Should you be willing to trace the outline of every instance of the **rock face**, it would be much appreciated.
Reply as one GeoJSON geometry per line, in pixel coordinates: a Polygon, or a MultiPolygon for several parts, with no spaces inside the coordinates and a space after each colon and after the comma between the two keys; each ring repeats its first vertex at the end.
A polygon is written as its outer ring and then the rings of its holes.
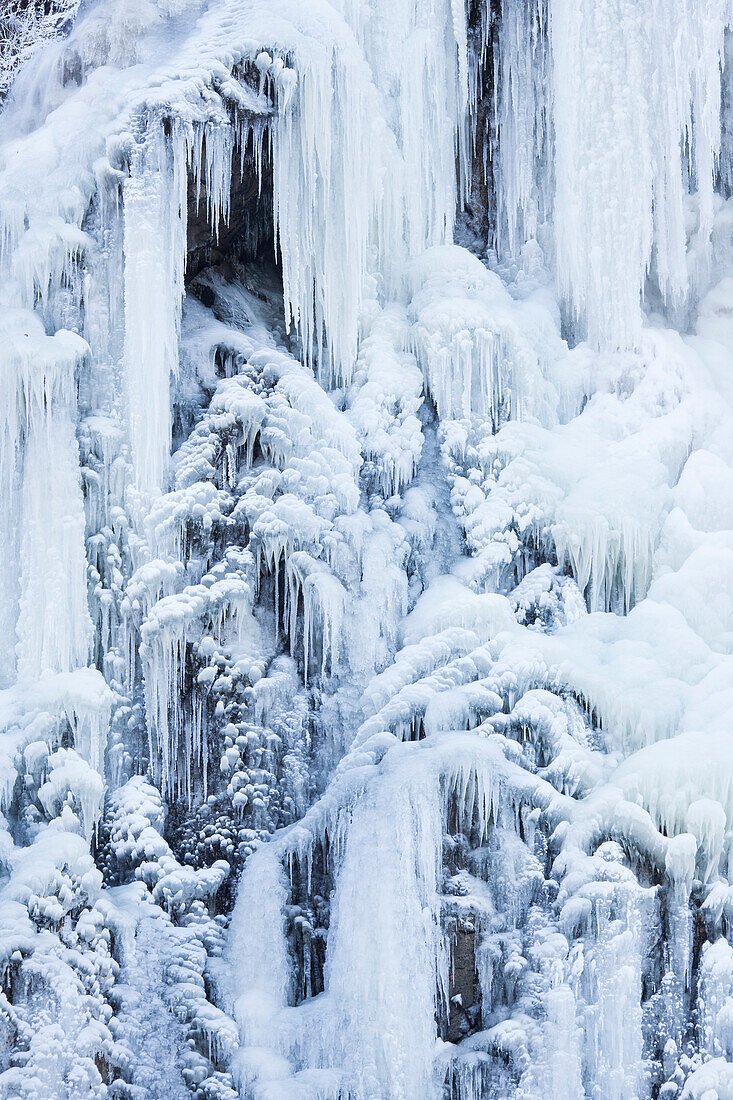
{"type": "Polygon", "coordinates": [[[724,1100],[733,1095],[732,797],[733,607],[733,201],[730,197],[733,10],[725,0],[215,0],[92,0],[84,4],[7,5],[0,18],[0,818],[0,1100],[724,1100]]]}
{"type": "Polygon", "coordinates": [[[475,1030],[478,997],[476,967],[475,928],[458,925],[453,932],[450,939],[452,967],[450,987],[450,1007],[446,1035],[447,1041],[457,1043],[468,1034],[475,1030]]]}
{"type": "MultiPolygon", "coordinates": [[[[275,258],[272,217],[272,165],[265,165],[259,173],[251,155],[242,162],[236,160],[233,165],[230,192],[230,209],[227,223],[219,225],[213,232],[207,208],[205,190],[200,187],[198,195],[193,180],[189,181],[187,204],[186,279],[188,285],[193,284],[195,293],[197,277],[211,268],[231,281],[237,277],[236,265],[241,264],[267,268],[273,265],[275,258]]],[[[203,304],[211,309],[216,299],[204,291],[204,296],[198,295],[203,304]]]]}

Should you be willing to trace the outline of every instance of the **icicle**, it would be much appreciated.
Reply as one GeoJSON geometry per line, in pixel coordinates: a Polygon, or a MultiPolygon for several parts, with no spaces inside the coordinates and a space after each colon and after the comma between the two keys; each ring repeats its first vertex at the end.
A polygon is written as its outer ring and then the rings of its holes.
{"type": "Polygon", "coordinates": [[[649,134],[649,106],[644,91],[646,85],[643,17],[639,6],[631,0],[616,4],[578,0],[551,0],[550,23],[553,59],[553,92],[555,147],[555,223],[559,288],[575,320],[584,325],[592,342],[626,347],[636,340],[641,323],[640,299],[652,244],[652,157],[649,134]],[[583,170],[586,164],[594,164],[591,174],[583,170]]]}
{"type": "Polygon", "coordinates": [[[322,1023],[323,1035],[301,1033],[297,1045],[328,1064],[346,1070],[356,1092],[366,1098],[396,1095],[420,1100],[433,1095],[432,1080],[436,1038],[435,1013],[440,970],[446,964],[435,902],[441,841],[440,809],[434,776],[425,768],[406,774],[401,771],[386,776],[357,803],[347,837],[333,901],[326,967],[326,984],[329,1007],[322,1023]],[[405,938],[404,928],[412,928],[415,934],[405,938]],[[354,958],[354,944],[360,944],[358,959],[354,958]]]}
{"type": "Polygon", "coordinates": [[[457,198],[465,193],[472,143],[465,5],[447,0],[404,0],[397,5],[384,0],[339,3],[371,69],[369,73],[349,34],[339,35],[337,47],[320,43],[307,55],[296,50],[292,70],[278,57],[258,56],[261,78],[272,82],[279,111],[273,134],[276,230],[282,262],[287,324],[297,328],[308,364],[323,355],[320,370],[330,385],[350,381],[356,356],[359,318],[367,269],[384,277],[388,286],[399,285],[403,260],[427,247],[452,241],[457,198]],[[368,151],[361,137],[366,132],[375,134],[368,151]],[[389,37],[381,32],[387,20],[392,28],[389,37]],[[460,173],[460,192],[456,185],[456,162],[460,173]],[[371,83],[372,73],[377,82],[380,99],[371,83]]]}
{"type": "Polygon", "coordinates": [[[582,1081],[582,1033],[576,1018],[577,1008],[576,999],[569,985],[562,984],[550,989],[543,1000],[546,1016],[542,1030],[543,1043],[536,1072],[539,1088],[539,1094],[545,1100],[584,1100],[585,1094],[582,1081]]]}
{"type": "Polygon", "coordinates": [[[286,873],[274,847],[264,846],[251,857],[243,874],[231,922],[228,955],[231,965],[223,991],[241,1030],[242,1050],[239,1063],[243,1086],[262,1076],[275,1078],[289,1076],[289,1070],[277,1053],[266,1054],[264,1048],[270,1047],[277,1038],[275,1018],[289,1001],[291,980],[285,928],[285,911],[289,896],[286,873]],[[247,1048],[253,1048],[249,1058],[247,1048]]]}
{"type": "Polygon", "coordinates": [[[50,772],[46,781],[39,790],[39,799],[50,816],[54,816],[66,800],[67,794],[71,794],[80,807],[82,824],[86,839],[90,840],[101,815],[104,786],[102,776],[73,750],[60,748],[47,759],[50,772]]]}
{"type": "Polygon", "coordinates": [[[97,669],[83,668],[66,677],[58,677],[57,683],[64,709],[73,734],[75,749],[84,760],[103,777],[105,773],[105,756],[112,702],[112,694],[97,669]]]}
{"type": "Polygon", "coordinates": [[[87,602],[86,556],[84,550],[84,513],[81,493],[78,449],[72,425],[65,411],[50,413],[44,422],[32,425],[25,454],[21,559],[22,569],[17,651],[19,674],[24,679],[36,678],[45,672],[69,672],[87,664],[91,645],[92,625],[87,602]]]}
{"type": "Polygon", "coordinates": [[[128,409],[128,424],[136,487],[149,491],[160,491],[166,474],[171,433],[170,378],[178,370],[178,341],[186,248],[187,180],[187,156],[183,135],[177,127],[172,141],[167,140],[162,123],[152,120],[133,153],[130,174],[124,185],[125,323],[124,366],[128,409]]]}
{"type": "Polygon", "coordinates": [[[413,323],[410,340],[441,418],[447,419],[475,416],[488,420],[496,430],[502,421],[519,415],[526,378],[537,369],[537,355],[525,341],[513,316],[512,302],[497,276],[487,270],[475,256],[456,246],[428,250],[412,266],[414,294],[409,312],[413,323]]]}
{"type": "MultiPolygon", "coordinates": [[[[64,672],[86,663],[90,641],[91,625],[86,604],[86,568],[84,556],[84,520],[80,489],[79,456],[70,416],[76,397],[76,374],[89,351],[87,344],[73,332],[61,331],[48,338],[38,318],[24,311],[8,310],[4,312],[2,367],[0,374],[0,482],[2,486],[3,557],[2,619],[10,637],[18,625],[20,673],[25,677],[37,675],[41,668],[64,672]],[[48,507],[45,493],[53,493],[48,507]],[[22,524],[22,546],[17,534],[22,524]],[[21,595],[20,623],[17,600],[21,595]]],[[[6,674],[12,674],[8,660],[6,674]]]]}
{"type": "Polygon", "coordinates": [[[697,190],[700,247],[708,251],[713,211],[713,186],[720,146],[720,78],[726,25],[731,15],[724,0],[685,0],[679,5],[660,0],[648,4],[587,0],[550,0],[555,176],[555,230],[559,289],[580,332],[598,346],[630,347],[638,342],[641,326],[641,303],[646,277],[654,261],[661,293],[673,308],[684,304],[689,286],[686,251],[685,200],[687,178],[697,190]]]}
{"type": "Polygon", "coordinates": [[[720,937],[713,943],[708,942],[703,945],[700,966],[700,989],[699,994],[700,1016],[700,1049],[707,1058],[725,1057],[729,1062],[733,1056],[733,949],[724,937],[720,937]]]}
{"type": "Polygon", "coordinates": [[[347,595],[341,583],[324,564],[313,559],[305,552],[295,552],[286,557],[286,578],[288,595],[285,612],[289,625],[291,654],[294,650],[298,608],[301,595],[303,602],[303,644],[304,676],[307,683],[309,672],[309,658],[317,647],[321,653],[321,674],[325,674],[327,667],[331,673],[335,672],[338,664],[345,604],[347,595]]]}
{"type": "Polygon", "coordinates": [[[365,156],[360,136],[368,125],[372,104],[360,77],[347,69],[342,54],[325,51],[325,56],[307,61],[297,71],[280,66],[276,76],[278,115],[274,135],[274,200],[278,243],[282,257],[286,322],[298,330],[308,365],[313,363],[327,340],[327,365],[322,368],[326,377],[334,382],[349,381],[356,357],[359,307],[366,268],[369,232],[375,212],[378,184],[383,170],[379,157],[365,156]]]}
{"type": "MultiPolygon", "coordinates": [[[[141,639],[140,654],[144,670],[145,698],[151,760],[160,761],[160,773],[164,788],[171,792],[180,780],[178,754],[183,749],[187,769],[193,757],[201,761],[207,749],[200,710],[194,698],[193,712],[184,715],[183,697],[187,647],[194,635],[206,627],[221,641],[226,628],[231,627],[236,641],[241,641],[240,625],[252,602],[251,586],[237,571],[251,565],[251,559],[245,550],[242,562],[232,561],[232,572],[215,579],[216,573],[207,574],[203,583],[185,588],[181,593],[164,596],[155,603],[140,628],[141,639]]],[[[186,771],[185,791],[190,796],[190,774],[186,771]]]]}
{"type": "Polygon", "coordinates": [[[551,162],[548,127],[548,46],[544,30],[546,23],[546,0],[515,0],[504,5],[494,55],[494,67],[497,146],[493,163],[496,182],[497,202],[497,245],[500,253],[507,253],[519,260],[524,245],[537,237],[538,231],[549,214],[551,162]]]}
{"type": "Polygon", "coordinates": [[[640,917],[634,903],[630,901],[627,919],[609,922],[603,911],[603,903],[598,903],[599,937],[593,951],[592,962],[586,964],[584,979],[589,985],[584,997],[588,1004],[585,1029],[585,1062],[588,1086],[608,1100],[633,1100],[640,1095],[642,1066],[641,951],[640,917]]]}

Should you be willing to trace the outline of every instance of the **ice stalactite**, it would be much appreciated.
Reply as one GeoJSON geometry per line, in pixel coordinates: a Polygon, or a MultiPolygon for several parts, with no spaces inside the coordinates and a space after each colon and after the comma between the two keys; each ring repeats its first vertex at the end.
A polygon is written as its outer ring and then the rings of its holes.
{"type": "Polygon", "coordinates": [[[600,1091],[611,1100],[631,1100],[643,1090],[641,983],[640,919],[632,902],[629,906],[629,914],[609,923],[601,905],[598,917],[600,926],[598,940],[589,968],[588,981],[593,984],[586,995],[591,1007],[587,1010],[589,1019],[586,1029],[586,1064],[590,1069],[589,1092],[600,1091]]]}
{"type": "Polygon", "coordinates": [[[559,287],[573,315],[592,342],[606,346],[627,346],[638,341],[646,274],[653,269],[663,297],[672,307],[685,305],[694,268],[687,254],[686,180],[694,179],[697,208],[697,248],[708,248],[714,209],[714,189],[720,145],[720,80],[726,23],[731,15],[724,0],[709,7],[693,1],[678,5],[586,5],[559,1],[549,5],[552,56],[552,111],[554,134],[555,194],[554,211],[559,287]],[[595,165],[592,174],[584,170],[584,163],[595,165]],[[671,71],[663,59],[673,58],[671,71]]]}
{"type": "Polygon", "coordinates": [[[540,1089],[546,1090],[546,1095],[553,1097],[564,1095],[570,1100],[580,1100],[584,1095],[582,1077],[581,1044],[581,1032],[577,1022],[577,1002],[572,990],[567,984],[558,984],[545,995],[546,1018],[543,1037],[546,1048],[546,1058],[540,1060],[544,1081],[540,1076],[540,1089]]]}
{"type": "Polygon", "coordinates": [[[524,338],[516,322],[511,299],[496,276],[462,248],[446,248],[425,251],[414,265],[412,276],[415,293],[409,308],[413,324],[409,338],[424,372],[427,387],[442,420],[455,420],[473,415],[497,428],[503,419],[517,418],[522,408],[526,377],[533,369],[537,373],[536,352],[524,338]]]}
{"type": "MultiPolygon", "coordinates": [[[[205,759],[205,732],[202,727],[202,703],[194,698],[189,712],[183,712],[180,701],[184,688],[187,645],[202,632],[210,631],[212,637],[223,644],[227,632],[240,640],[252,601],[252,590],[246,574],[251,574],[253,563],[251,553],[231,550],[221,568],[205,575],[201,584],[186,587],[180,593],[164,596],[153,605],[140,627],[140,654],[144,670],[151,761],[161,754],[161,783],[169,792],[176,785],[190,791],[192,761],[205,759]]],[[[206,767],[204,763],[204,786],[206,786],[206,767]]]]}
{"type": "Polygon", "coordinates": [[[40,677],[44,672],[69,672],[87,665],[90,652],[92,629],[87,600],[86,558],[84,552],[84,516],[79,475],[78,448],[68,413],[49,413],[42,423],[31,426],[25,450],[22,493],[21,588],[18,627],[18,668],[20,677],[29,680],[40,677]]]}
{"type": "Polygon", "coordinates": [[[234,136],[231,125],[172,122],[151,115],[140,122],[142,129],[130,155],[130,173],[123,185],[124,235],[124,302],[125,314],[124,373],[135,486],[151,492],[163,488],[171,444],[171,382],[178,372],[180,323],[186,256],[188,197],[188,174],[192,172],[197,212],[204,191],[207,216],[215,231],[227,217],[234,136]]]}
{"type": "MultiPolygon", "coordinates": [[[[436,900],[440,838],[439,800],[430,776],[406,783],[405,776],[385,776],[384,781],[357,800],[349,827],[333,900],[324,978],[327,998],[333,1005],[334,1013],[323,1018],[323,1049],[316,1056],[326,1064],[344,1068],[346,1086],[364,1098],[391,1095],[418,1098],[430,1093],[437,1036],[435,1021],[436,1001],[446,980],[436,900]],[[359,974],[354,969],[353,943],[360,943],[359,974]],[[381,887],[385,874],[395,887],[386,897],[381,887]],[[414,928],[417,933],[404,942],[404,927],[414,928]],[[380,1004],[379,1017],[370,1011],[373,1004],[380,1004]]],[[[318,1023],[295,1042],[306,1051],[318,1034],[318,1023]]]]}
{"type": "Polygon", "coordinates": [[[708,276],[720,145],[721,75],[729,10],[724,0],[709,7],[697,3],[614,6],[532,1],[508,4],[499,28],[494,63],[496,83],[495,132],[498,147],[493,165],[497,188],[497,244],[506,257],[536,266],[538,253],[522,251],[528,241],[540,246],[546,262],[554,253],[559,291],[579,334],[598,346],[634,347],[639,338],[648,274],[668,307],[682,316],[692,293],[708,276]],[[694,190],[694,210],[689,203],[689,189],[694,190]],[[590,162],[604,169],[585,171],[590,162]],[[672,58],[671,68],[661,59],[672,58]]]}
{"type": "Polygon", "coordinates": [[[4,411],[0,457],[4,491],[5,569],[4,598],[11,636],[18,628],[18,669],[25,680],[47,672],[67,672],[86,664],[91,640],[91,626],[86,599],[86,562],[84,552],[84,520],[79,471],[78,449],[71,421],[77,372],[88,350],[83,340],[71,332],[61,332],[49,339],[36,318],[9,310],[8,321],[24,324],[24,334],[9,333],[4,358],[4,411]],[[47,470],[54,483],[50,512],[45,494],[38,491],[47,470]],[[20,600],[19,612],[12,596],[20,600]]]}
{"type": "MultiPolygon", "coordinates": [[[[333,381],[349,381],[357,353],[358,315],[373,223],[381,224],[376,207],[384,169],[382,158],[368,156],[360,137],[373,124],[373,90],[361,76],[357,64],[352,71],[341,49],[334,56],[326,44],[321,53],[296,69],[273,66],[277,85],[278,119],[274,137],[274,196],[277,237],[283,264],[283,286],[287,320],[296,326],[309,364],[325,352],[328,375],[333,381]],[[354,204],[355,217],[349,218],[345,205],[347,195],[354,204]]],[[[382,232],[389,233],[393,220],[388,216],[382,232]]],[[[382,239],[376,243],[383,253],[388,245],[382,239]]],[[[381,136],[385,145],[390,140],[386,133],[381,136]]]]}
{"type": "Polygon", "coordinates": [[[402,348],[407,328],[407,318],[399,308],[381,310],[377,309],[363,335],[354,378],[354,394],[349,413],[361,440],[366,462],[373,464],[376,480],[385,497],[393,496],[408,487],[416,473],[423,446],[422,427],[417,415],[423,402],[421,374],[413,355],[402,348]]]}
{"type": "Polygon", "coordinates": [[[329,382],[350,381],[356,359],[359,321],[367,274],[378,275],[387,287],[400,286],[405,261],[429,246],[451,242],[458,201],[466,190],[473,141],[466,12],[463,5],[442,1],[386,5],[380,0],[349,0],[334,6],[343,12],[343,25],[334,10],[329,40],[323,41],[322,29],[303,12],[298,22],[303,33],[314,36],[312,46],[295,45],[288,60],[262,52],[255,60],[263,82],[272,89],[279,110],[273,133],[275,223],[283,267],[283,284],[287,320],[298,329],[307,362],[319,360],[321,372],[329,382]],[[367,131],[373,136],[368,147],[362,139],[367,131]]]}
{"type": "Polygon", "coordinates": [[[178,367],[178,334],[186,234],[186,196],[181,191],[181,167],[172,163],[174,155],[162,132],[162,124],[154,125],[144,133],[132,156],[131,173],[124,185],[125,315],[125,367],[130,437],[136,485],[141,489],[156,490],[162,487],[170,449],[171,427],[170,378],[178,367]]]}
{"type": "Polygon", "coordinates": [[[546,32],[548,13],[546,0],[526,0],[505,6],[494,51],[496,151],[492,163],[497,185],[497,247],[501,254],[521,257],[525,244],[537,240],[550,213],[552,194],[551,160],[548,155],[552,136],[547,83],[550,77],[548,40],[546,32]]]}
{"type": "Polygon", "coordinates": [[[465,190],[471,169],[471,100],[467,15],[464,5],[437,0],[388,4],[383,0],[338,0],[363,52],[380,93],[387,122],[395,138],[401,171],[397,178],[399,246],[410,256],[418,254],[428,247],[451,241],[456,212],[456,164],[460,189],[465,190]]]}
{"type": "Polygon", "coordinates": [[[640,299],[652,244],[652,164],[650,127],[656,123],[645,95],[645,25],[640,9],[634,4],[622,5],[619,12],[609,4],[583,6],[561,1],[549,5],[553,63],[553,110],[556,190],[554,209],[559,287],[570,305],[574,319],[586,326],[591,339],[604,344],[615,341],[624,346],[636,339],[641,320],[640,299]],[[584,175],[578,156],[589,156],[598,167],[591,179],[584,175]],[[622,224],[634,229],[618,238],[622,224]],[[613,64],[611,56],[622,57],[622,64],[613,64]],[[609,102],[614,104],[613,113],[606,110],[609,102]],[[610,274],[605,267],[614,264],[610,274]]]}

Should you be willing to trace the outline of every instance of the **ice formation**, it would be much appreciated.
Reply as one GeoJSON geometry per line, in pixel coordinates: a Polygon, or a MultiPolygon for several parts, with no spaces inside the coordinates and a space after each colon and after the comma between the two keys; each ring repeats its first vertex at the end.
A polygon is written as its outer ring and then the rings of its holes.
{"type": "Polygon", "coordinates": [[[62,0],[9,6],[0,16],[0,450],[0,1100],[59,1100],[731,1100],[733,1087],[733,582],[733,6],[721,0],[62,0]]]}

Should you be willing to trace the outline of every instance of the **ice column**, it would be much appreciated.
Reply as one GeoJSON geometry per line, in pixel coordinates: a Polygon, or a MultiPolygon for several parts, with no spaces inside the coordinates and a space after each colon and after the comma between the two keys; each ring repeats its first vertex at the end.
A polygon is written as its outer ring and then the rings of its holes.
{"type": "Polygon", "coordinates": [[[402,769],[386,774],[366,792],[354,811],[333,902],[326,968],[326,985],[333,1015],[329,1028],[332,1050],[325,1050],[326,1063],[345,1066],[353,1077],[355,1094],[367,1100],[390,1096],[421,1100],[433,1095],[432,1073],[436,1047],[435,999],[439,981],[442,942],[439,930],[436,893],[442,838],[438,785],[435,777],[415,760],[412,775],[402,769]]]}
{"type": "MultiPolygon", "coordinates": [[[[6,310],[3,320],[18,331],[2,333],[4,341],[0,363],[0,489],[2,493],[3,545],[2,615],[9,640],[16,631],[18,671],[22,679],[35,679],[44,672],[69,672],[88,663],[92,627],[87,604],[84,514],[78,452],[72,415],[76,397],[76,374],[89,349],[78,335],[63,330],[48,338],[39,319],[29,312],[6,310]]],[[[16,670],[7,668],[9,680],[16,670]]]]}
{"type": "Polygon", "coordinates": [[[132,153],[129,177],[124,184],[124,273],[125,319],[124,363],[129,431],[135,483],[139,489],[153,492],[161,489],[166,472],[171,436],[170,376],[178,369],[178,344],[186,246],[186,151],[182,139],[167,140],[161,122],[152,122],[132,153]]]}
{"type": "Polygon", "coordinates": [[[362,48],[379,89],[388,125],[395,136],[400,170],[390,177],[390,188],[399,188],[402,223],[400,235],[410,255],[416,255],[429,246],[451,241],[456,208],[456,157],[462,186],[470,173],[469,93],[467,28],[465,4],[442,0],[340,0],[340,4],[362,48]]]}
{"type": "Polygon", "coordinates": [[[641,5],[633,0],[549,0],[552,62],[552,110],[555,151],[555,230],[558,285],[579,334],[599,346],[630,347],[637,341],[641,324],[641,303],[648,273],[654,276],[665,301],[676,308],[685,303],[691,281],[687,253],[690,210],[696,210],[699,255],[707,256],[714,209],[714,185],[721,140],[721,74],[726,26],[731,17],[727,0],[656,0],[641,5]],[[687,203],[688,192],[696,196],[693,206],[687,203]]]}
{"type": "Polygon", "coordinates": [[[70,672],[88,664],[92,635],[92,625],[87,602],[86,563],[84,540],[85,521],[80,479],[78,446],[68,410],[62,408],[32,422],[25,452],[22,505],[21,561],[22,565],[20,607],[17,631],[18,672],[21,678],[34,680],[46,672],[70,672]]]}
{"type": "Polygon", "coordinates": [[[338,0],[347,26],[334,25],[329,42],[313,41],[295,53],[292,70],[263,52],[256,62],[273,86],[279,111],[273,137],[275,221],[283,265],[283,280],[287,322],[299,331],[307,362],[322,354],[323,376],[331,383],[349,382],[358,350],[359,319],[366,275],[376,275],[388,292],[400,284],[404,261],[431,245],[451,242],[457,201],[469,175],[471,146],[467,24],[464,3],[444,0],[338,0]]]}
{"type": "Polygon", "coordinates": [[[641,966],[641,937],[639,912],[630,901],[627,919],[618,919],[605,924],[602,902],[596,910],[601,930],[590,959],[586,959],[586,1046],[586,1068],[591,1088],[590,1095],[604,1096],[604,1100],[638,1100],[641,1088],[642,1053],[641,966]]]}
{"type": "Polygon", "coordinates": [[[641,6],[634,1],[551,0],[551,23],[555,144],[555,226],[559,289],[582,333],[596,344],[632,345],[641,323],[640,299],[652,242],[652,152],[649,139],[649,106],[645,93],[648,62],[641,6]]]}
{"type": "Polygon", "coordinates": [[[546,0],[516,0],[503,5],[502,18],[494,54],[496,148],[492,157],[497,196],[497,243],[499,251],[519,255],[525,243],[536,237],[539,226],[548,214],[550,165],[548,145],[548,103],[547,99],[548,57],[546,33],[546,0]]]}

